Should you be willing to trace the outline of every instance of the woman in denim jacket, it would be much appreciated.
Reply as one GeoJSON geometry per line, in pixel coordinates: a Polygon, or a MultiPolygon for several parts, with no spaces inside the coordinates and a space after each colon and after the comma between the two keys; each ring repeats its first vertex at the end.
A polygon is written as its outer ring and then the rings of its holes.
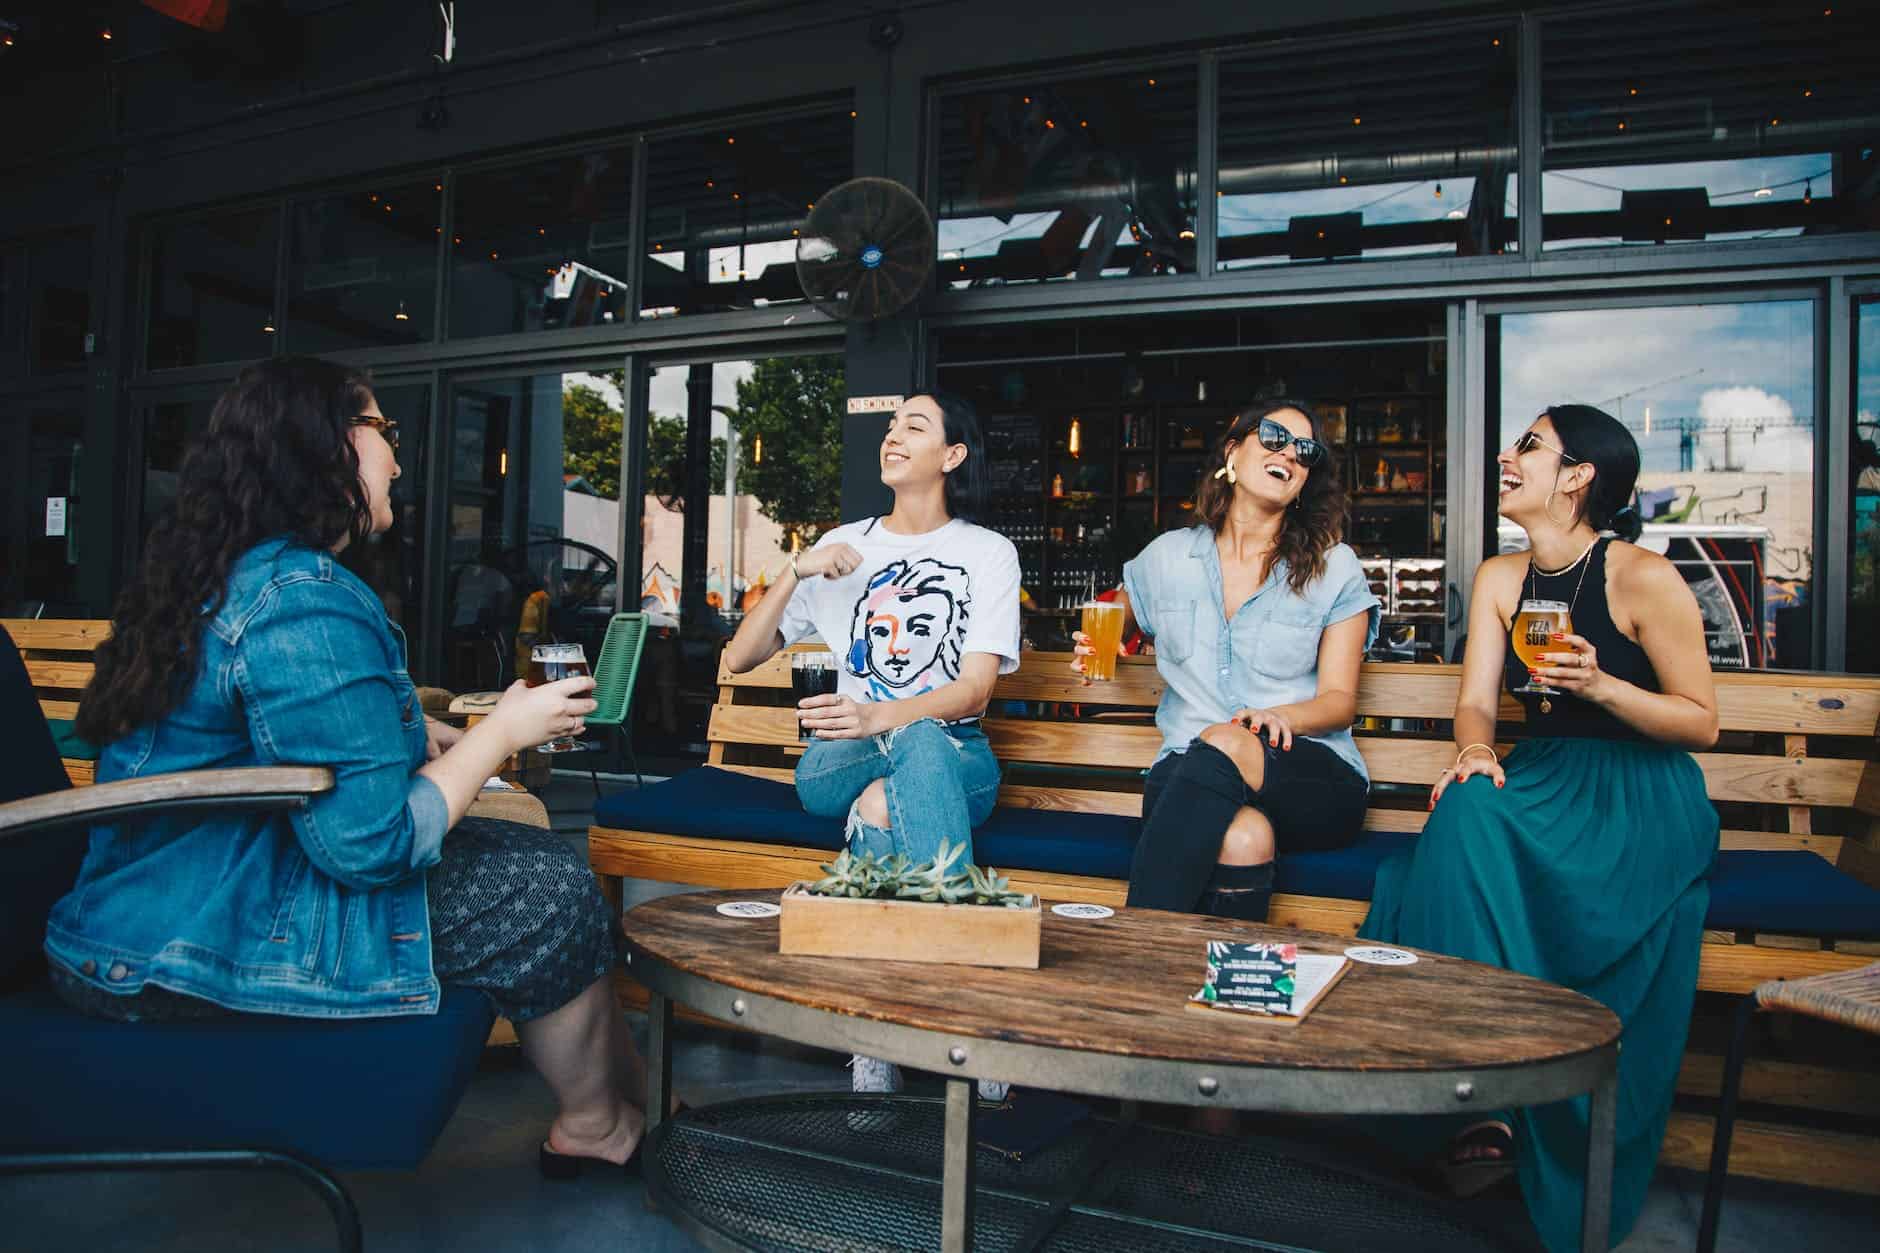
{"type": "Polygon", "coordinates": [[[279,358],[246,370],[217,402],[207,433],[184,461],[175,508],[148,538],[140,571],[123,595],[79,714],[80,732],[101,745],[100,782],[202,768],[295,764],[330,768],[336,786],[290,815],[179,815],[96,825],[76,887],[53,909],[45,945],[58,991],[80,1010],[124,1021],[205,1016],[235,1011],[333,1018],[435,1013],[442,983],[479,987],[517,1027],[525,1053],[548,1081],[561,1107],[539,1155],[543,1173],[565,1177],[586,1161],[629,1162],[641,1136],[644,1074],[608,991],[616,930],[584,864],[552,831],[464,816],[486,778],[518,749],[578,730],[594,707],[587,678],[508,690],[486,719],[465,734],[425,719],[405,667],[403,642],[376,595],[336,558],[391,526],[397,424],[382,416],[365,376],[315,358],[279,358]]]}
{"type": "MultiPolygon", "coordinates": [[[[1232,421],[1203,472],[1195,510],[1202,524],[1157,538],[1124,568],[1125,636],[1135,625],[1154,637],[1157,670],[1167,685],[1155,717],[1164,743],[1145,784],[1142,831],[1133,861],[1127,904],[1259,921],[1268,913],[1277,850],[1338,847],[1358,838],[1368,795],[1368,777],[1351,735],[1361,659],[1377,632],[1380,609],[1354,552],[1340,541],[1346,502],[1334,461],[1309,410],[1296,401],[1274,401],[1246,410],[1232,421]]],[[[1078,652],[1090,650],[1079,632],[1078,652]]]]}

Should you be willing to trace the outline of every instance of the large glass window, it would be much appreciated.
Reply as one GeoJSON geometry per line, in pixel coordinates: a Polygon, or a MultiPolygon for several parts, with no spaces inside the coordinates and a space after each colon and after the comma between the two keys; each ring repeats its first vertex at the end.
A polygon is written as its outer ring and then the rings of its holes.
{"type": "Polygon", "coordinates": [[[706,718],[715,697],[717,656],[744,613],[766,595],[792,553],[808,546],[839,521],[844,367],[840,356],[781,357],[657,367],[648,376],[645,484],[641,510],[642,562],[639,605],[651,622],[637,708],[642,736],[635,742],[664,752],[702,753],[706,718]]]}
{"type": "Polygon", "coordinates": [[[1489,255],[1516,248],[1516,46],[1510,27],[1423,33],[1403,32],[1369,43],[1313,54],[1281,49],[1223,63],[1220,72],[1218,265],[1223,269],[1294,262],[1428,254],[1489,255]]]}
{"type": "Polygon", "coordinates": [[[950,93],[940,99],[936,208],[939,283],[955,288],[1035,281],[1193,273],[1195,266],[1197,74],[1191,64],[1088,79],[1051,81],[950,93]]]}
{"type": "Polygon", "coordinates": [[[1880,298],[1858,302],[1856,332],[1857,351],[1853,441],[1847,471],[1852,479],[1852,512],[1850,542],[1850,603],[1848,607],[1847,668],[1855,673],[1880,673],[1880,633],[1873,629],[1880,620],[1880,298]]]}
{"type": "Polygon", "coordinates": [[[156,369],[265,357],[273,352],[278,332],[273,324],[279,212],[273,205],[206,218],[160,224],[151,231],[147,359],[148,368],[156,369]]]}
{"type": "MultiPolygon", "coordinates": [[[[1640,543],[1679,564],[1703,611],[1712,664],[1721,668],[1806,667],[1814,664],[1811,589],[1815,543],[1815,331],[1812,301],[1792,300],[1623,309],[1595,308],[1507,316],[1491,320],[1491,333],[1499,338],[1496,441],[1489,456],[1510,444],[1545,406],[1567,402],[1594,404],[1622,421],[1636,437],[1643,457],[1637,497],[1646,524],[1640,543]]],[[[1503,521],[1492,552],[1525,548],[1521,529],[1503,521]]],[[[1491,503],[1497,494],[1493,462],[1484,468],[1491,503]]]]}
{"type": "Polygon", "coordinates": [[[1652,6],[1549,19],[1542,30],[1542,81],[1544,150],[1542,186],[1546,248],[1780,237],[1873,227],[1880,87],[1872,69],[1880,60],[1880,22],[1871,3],[1848,5],[1706,5],[1652,6]]]}
{"type": "Polygon", "coordinates": [[[631,220],[630,189],[633,150],[625,146],[560,157],[523,166],[462,174],[456,181],[450,336],[457,337],[546,330],[622,322],[629,317],[627,278],[631,220]]]}
{"type": "Polygon", "coordinates": [[[13,469],[0,484],[0,616],[83,616],[77,585],[77,525],[82,506],[79,489],[83,418],[81,398],[68,396],[0,405],[0,439],[13,454],[13,469]]]}
{"type": "Polygon", "coordinates": [[[442,628],[446,685],[456,690],[497,689],[524,672],[530,645],[552,639],[581,642],[594,662],[614,607],[620,519],[618,502],[620,409],[617,384],[609,375],[551,371],[457,382],[452,388],[445,610],[442,628]]]}
{"type": "Polygon", "coordinates": [[[23,246],[16,244],[0,244],[0,378],[24,374],[27,309],[26,282],[26,253],[23,246]]]}
{"type": "Polygon", "coordinates": [[[837,112],[757,124],[734,124],[715,130],[653,141],[648,152],[647,254],[639,308],[643,318],[744,309],[803,299],[794,269],[795,240],[811,205],[826,191],[853,176],[854,114],[845,108],[837,112]]]}
{"type": "Polygon", "coordinates": [[[184,456],[191,443],[206,430],[216,397],[206,393],[185,398],[158,401],[146,408],[142,437],[141,535],[148,535],[156,523],[175,501],[184,456]]]}
{"type": "Polygon", "coordinates": [[[398,183],[301,202],[294,207],[288,303],[288,341],[293,352],[317,353],[413,344],[434,339],[435,289],[442,183],[429,178],[416,182],[398,183]]]}

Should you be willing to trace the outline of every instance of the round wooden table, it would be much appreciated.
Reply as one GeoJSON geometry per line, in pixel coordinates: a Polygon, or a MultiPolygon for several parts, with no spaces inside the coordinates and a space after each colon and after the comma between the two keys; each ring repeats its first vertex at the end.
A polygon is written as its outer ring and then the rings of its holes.
{"type": "Polygon", "coordinates": [[[731,900],[777,900],[775,891],[718,891],[666,897],[637,906],[623,917],[633,976],[650,990],[649,1121],[655,1129],[669,1100],[672,1003],[755,1031],[931,1071],[946,1076],[941,1248],[967,1250],[972,1236],[975,1078],[1117,1099],[1307,1114],[1389,1114],[1486,1112],[1592,1094],[1582,1249],[1607,1249],[1619,1020],[1599,1003],[1556,985],[1480,964],[1423,952],[1411,966],[1354,965],[1301,1022],[1189,1006],[1187,998],[1200,986],[1208,940],[1292,942],[1304,953],[1338,954],[1357,942],[1345,937],[1157,911],[1125,910],[1095,921],[1044,914],[1040,969],[1030,970],[779,955],[777,920],[724,917],[715,906],[731,900]]]}

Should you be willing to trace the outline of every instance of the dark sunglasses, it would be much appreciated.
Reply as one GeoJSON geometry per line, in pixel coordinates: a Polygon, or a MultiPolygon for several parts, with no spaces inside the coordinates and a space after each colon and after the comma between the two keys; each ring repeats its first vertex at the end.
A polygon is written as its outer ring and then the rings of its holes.
{"type": "Polygon", "coordinates": [[[1528,430],[1518,437],[1513,446],[1516,456],[1523,455],[1537,448],[1543,448],[1556,453],[1565,463],[1578,464],[1582,461],[1567,453],[1564,449],[1548,443],[1533,430],[1528,430]]]}
{"type": "Polygon", "coordinates": [[[1300,466],[1310,468],[1323,461],[1327,450],[1325,445],[1316,439],[1305,437],[1297,437],[1283,425],[1269,418],[1261,418],[1254,434],[1260,445],[1269,451],[1280,451],[1290,444],[1294,447],[1296,461],[1300,466]]]}
{"type": "Polygon", "coordinates": [[[358,415],[351,420],[351,425],[371,427],[379,432],[393,450],[397,451],[399,444],[398,424],[395,420],[369,415],[358,415]]]}

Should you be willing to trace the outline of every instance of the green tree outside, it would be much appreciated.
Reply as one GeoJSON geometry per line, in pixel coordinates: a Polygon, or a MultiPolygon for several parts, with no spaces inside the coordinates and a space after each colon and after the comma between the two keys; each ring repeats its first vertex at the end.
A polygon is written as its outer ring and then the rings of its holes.
{"type": "MultiPolygon", "coordinates": [[[[842,358],[833,355],[756,360],[752,376],[738,383],[736,407],[718,407],[739,437],[738,489],[755,497],[763,516],[797,533],[806,547],[839,520],[841,461],[841,415],[846,392],[842,358]]],[[[623,414],[599,388],[575,382],[563,390],[564,472],[581,475],[604,498],[618,499],[623,414]]],[[[685,494],[686,420],[680,416],[650,415],[645,491],[677,509],[685,494]]],[[[721,492],[725,470],[725,440],[713,439],[709,484],[721,492]]],[[[625,371],[596,372],[623,393],[625,371]]]]}

